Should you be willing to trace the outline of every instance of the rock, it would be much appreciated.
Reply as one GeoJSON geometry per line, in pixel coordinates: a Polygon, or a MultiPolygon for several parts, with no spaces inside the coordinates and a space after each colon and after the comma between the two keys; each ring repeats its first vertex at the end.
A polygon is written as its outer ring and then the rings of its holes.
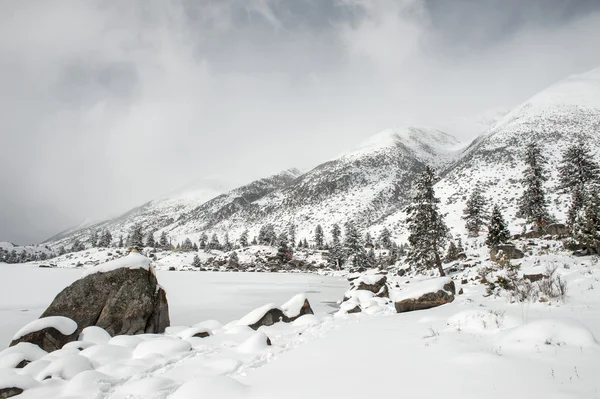
{"type": "Polygon", "coordinates": [[[350,314],[354,313],[358,313],[361,312],[361,308],[357,305],[355,307],[351,309],[346,311],[346,313],[350,314]]]}
{"type": "Polygon", "coordinates": [[[301,296],[297,295],[280,308],[268,308],[268,305],[265,307],[257,309],[240,320],[241,324],[246,324],[252,329],[256,330],[262,326],[269,326],[279,322],[283,322],[287,323],[292,322],[304,315],[310,314],[314,314],[314,313],[307,298],[303,300],[300,307],[293,303],[295,298],[299,298],[301,296]],[[247,321],[252,320],[251,323],[247,321]],[[255,319],[259,316],[258,320],[255,319]]]}
{"type": "Polygon", "coordinates": [[[568,236],[569,235],[569,231],[566,225],[559,223],[555,223],[547,226],[545,230],[546,233],[553,236],[564,237],[568,236]]]}
{"type": "Polygon", "coordinates": [[[461,282],[461,284],[467,284],[468,282],[468,280],[466,279],[462,279],[461,282]]]}
{"type": "Polygon", "coordinates": [[[265,312],[263,316],[259,320],[254,323],[249,325],[249,327],[255,330],[262,326],[270,326],[280,321],[289,322],[289,320],[282,310],[277,308],[273,308],[265,312]]]}
{"type": "Polygon", "coordinates": [[[450,281],[444,285],[443,288],[435,292],[429,292],[417,298],[411,298],[402,300],[395,303],[396,313],[400,313],[418,310],[422,310],[440,306],[444,304],[452,302],[454,300],[455,286],[453,281],[450,281]]]}
{"type": "Polygon", "coordinates": [[[541,280],[546,277],[545,275],[540,273],[541,274],[534,274],[524,275],[523,278],[529,280],[529,281],[534,282],[541,280]]]}
{"type": "Polygon", "coordinates": [[[384,275],[376,275],[380,278],[376,279],[367,279],[371,276],[364,276],[357,280],[358,284],[354,283],[357,290],[363,290],[370,291],[378,297],[389,297],[389,293],[387,285],[387,277],[384,275]]]}
{"type": "Polygon", "coordinates": [[[458,260],[463,261],[467,259],[467,255],[463,252],[462,252],[458,254],[457,257],[458,260]]]}
{"type": "Polygon", "coordinates": [[[168,304],[165,291],[159,286],[153,273],[143,268],[133,269],[124,267],[104,272],[96,272],[76,281],[59,293],[40,317],[57,316],[67,317],[77,322],[77,330],[71,336],[64,336],[52,328],[42,330],[11,342],[10,347],[20,342],[32,342],[48,352],[59,349],[68,342],[75,341],[83,329],[90,326],[97,326],[102,328],[112,336],[119,335],[150,333],[162,333],[169,324],[168,304]]]}
{"type": "Polygon", "coordinates": [[[464,293],[463,288],[460,288],[459,293],[458,291],[458,295],[462,295],[464,293]]]}
{"type": "Polygon", "coordinates": [[[4,388],[0,389],[0,398],[3,399],[8,398],[19,395],[23,393],[23,389],[18,388],[14,387],[9,387],[11,388],[4,388]]]}
{"type": "Polygon", "coordinates": [[[504,259],[520,259],[525,256],[523,252],[515,247],[514,245],[510,244],[502,244],[490,250],[490,259],[493,261],[497,261],[501,254],[504,259]]]}
{"type": "Polygon", "coordinates": [[[538,238],[542,236],[543,234],[543,232],[539,231],[535,231],[531,230],[533,231],[529,231],[524,234],[523,237],[528,238],[538,238]]]}

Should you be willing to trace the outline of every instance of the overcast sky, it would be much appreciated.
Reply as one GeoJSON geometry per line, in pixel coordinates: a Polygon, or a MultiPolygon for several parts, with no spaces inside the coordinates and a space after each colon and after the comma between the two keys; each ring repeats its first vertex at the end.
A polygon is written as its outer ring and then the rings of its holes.
{"type": "Polygon", "coordinates": [[[37,242],[79,222],[117,214],[199,178],[211,176],[228,185],[239,184],[292,167],[308,169],[352,147],[382,129],[408,123],[440,127],[466,140],[475,133],[464,123],[492,109],[513,107],[559,79],[600,66],[600,0],[431,0],[415,1],[291,0],[182,0],[64,1],[4,0],[0,6],[0,239],[21,243],[37,242]]]}

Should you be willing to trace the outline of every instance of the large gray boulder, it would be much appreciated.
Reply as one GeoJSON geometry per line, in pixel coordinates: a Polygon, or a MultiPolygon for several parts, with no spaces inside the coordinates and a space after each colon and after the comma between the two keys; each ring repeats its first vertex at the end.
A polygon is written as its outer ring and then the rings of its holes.
{"type": "Polygon", "coordinates": [[[398,313],[427,309],[443,305],[444,304],[452,302],[454,300],[456,291],[454,282],[449,279],[437,279],[443,284],[435,285],[428,285],[431,287],[431,291],[417,296],[404,299],[395,302],[395,308],[398,313]]]}
{"type": "Polygon", "coordinates": [[[111,336],[128,334],[161,333],[170,325],[167,297],[165,292],[160,286],[150,267],[126,268],[128,260],[133,260],[137,266],[144,256],[137,254],[132,254],[127,257],[117,260],[125,267],[105,268],[100,265],[101,270],[76,281],[59,293],[40,318],[51,316],[63,316],[71,319],[77,323],[77,330],[72,334],[66,336],[52,328],[39,331],[24,336],[11,342],[11,346],[21,342],[31,342],[50,352],[61,348],[65,343],[76,340],[83,329],[90,326],[98,326],[107,331],[111,336]]]}
{"type": "Polygon", "coordinates": [[[501,256],[506,260],[516,259],[520,259],[525,256],[523,252],[511,244],[502,244],[495,247],[491,248],[490,253],[490,258],[493,262],[499,260],[501,256]]]}

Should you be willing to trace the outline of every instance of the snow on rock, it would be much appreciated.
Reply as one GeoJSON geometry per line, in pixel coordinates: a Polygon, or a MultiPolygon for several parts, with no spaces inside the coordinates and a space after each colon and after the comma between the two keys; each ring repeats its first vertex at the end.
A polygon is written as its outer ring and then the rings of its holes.
{"type": "Polygon", "coordinates": [[[116,381],[115,379],[107,375],[94,370],[86,370],[78,374],[70,380],[64,389],[65,396],[70,397],[92,398],[97,397],[98,393],[104,393],[108,392],[116,381]]]}
{"type": "Polygon", "coordinates": [[[245,325],[249,325],[247,326],[253,325],[260,321],[269,311],[273,310],[277,310],[282,311],[274,304],[270,303],[262,306],[250,312],[240,319],[238,320],[238,324],[245,325]]]}
{"type": "Polygon", "coordinates": [[[100,327],[96,326],[90,326],[83,329],[79,336],[79,340],[93,343],[98,344],[107,343],[111,338],[110,334],[100,327]]]}
{"type": "Polygon", "coordinates": [[[88,358],[77,354],[71,354],[62,356],[55,360],[54,360],[41,371],[35,378],[39,381],[49,378],[58,378],[66,380],[70,380],[78,374],[84,371],[93,369],[91,362],[88,358]]]}
{"type": "Polygon", "coordinates": [[[245,341],[237,347],[237,350],[243,353],[256,353],[261,352],[268,348],[271,344],[271,340],[269,338],[265,333],[261,331],[257,331],[245,341]]]}
{"type": "Polygon", "coordinates": [[[426,280],[415,284],[405,285],[403,289],[393,294],[392,297],[395,302],[396,311],[400,313],[417,310],[423,310],[442,305],[454,301],[455,287],[453,280],[448,277],[442,277],[426,280]]]}
{"type": "Polygon", "coordinates": [[[122,360],[132,359],[133,349],[121,346],[106,344],[97,344],[81,351],[80,355],[87,357],[95,368],[97,368],[107,364],[115,363],[122,360]]]}
{"type": "Polygon", "coordinates": [[[0,368],[13,368],[23,362],[26,363],[38,360],[48,354],[38,346],[27,342],[21,342],[0,352],[0,368]]]}
{"type": "MultiPolygon", "coordinates": [[[[20,374],[13,369],[0,369],[0,394],[11,392],[10,389],[13,388],[12,392],[16,395],[23,391],[37,386],[39,382],[29,376],[20,374]]],[[[11,397],[9,396],[0,396],[1,397],[11,397]]]]}
{"type": "Polygon", "coordinates": [[[301,316],[309,314],[315,314],[311,308],[307,298],[305,294],[297,294],[288,301],[281,306],[281,308],[284,312],[287,317],[291,319],[295,319],[301,316]]]}
{"type": "Polygon", "coordinates": [[[572,346],[578,348],[585,348],[592,347],[599,348],[598,344],[593,334],[587,327],[577,320],[565,318],[559,319],[545,319],[533,321],[518,327],[505,331],[496,343],[496,347],[500,350],[508,350],[520,352],[538,351],[545,347],[550,348],[553,346],[572,346]]]}
{"type": "Polygon", "coordinates": [[[205,321],[198,323],[194,324],[193,327],[200,327],[205,328],[212,331],[216,331],[222,329],[224,325],[220,322],[216,320],[205,320],[205,321]]]}
{"type": "Polygon", "coordinates": [[[77,329],[77,323],[73,320],[67,317],[61,316],[50,316],[34,320],[19,330],[13,337],[13,342],[27,335],[49,328],[54,328],[62,334],[68,336],[74,333],[77,329]]]}
{"type": "Polygon", "coordinates": [[[239,382],[231,378],[223,376],[215,376],[210,378],[204,377],[200,377],[187,382],[180,387],[172,394],[167,399],[197,399],[200,392],[202,397],[211,398],[223,398],[232,399],[245,397],[248,393],[248,388],[239,382]]]}
{"type": "Polygon", "coordinates": [[[165,337],[154,339],[140,343],[133,351],[133,359],[139,359],[144,358],[150,355],[159,354],[169,358],[169,357],[178,356],[191,350],[191,345],[187,342],[177,338],[173,338],[165,336],[165,337]]]}
{"type": "Polygon", "coordinates": [[[182,339],[188,339],[193,337],[204,338],[209,336],[213,334],[212,331],[207,328],[203,327],[199,326],[201,327],[193,327],[187,328],[179,332],[179,333],[176,335],[182,339]]]}
{"type": "Polygon", "coordinates": [[[108,344],[116,346],[120,346],[130,348],[134,348],[144,340],[138,336],[126,335],[118,335],[111,338],[108,342],[108,344]]]}
{"type": "Polygon", "coordinates": [[[103,273],[113,271],[121,268],[136,269],[143,269],[148,271],[152,271],[151,264],[151,260],[138,252],[132,252],[128,255],[105,263],[89,269],[85,270],[82,277],[85,277],[95,273],[103,273]]]}

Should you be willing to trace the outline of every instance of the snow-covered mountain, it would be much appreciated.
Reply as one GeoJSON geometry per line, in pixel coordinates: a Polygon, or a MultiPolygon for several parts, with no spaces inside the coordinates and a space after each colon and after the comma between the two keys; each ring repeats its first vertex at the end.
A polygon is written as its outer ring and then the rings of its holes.
{"type": "Polygon", "coordinates": [[[196,242],[202,233],[216,233],[220,238],[227,233],[233,241],[247,228],[251,239],[265,223],[271,223],[280,231],[292,223],[297,227],[296,239],[313,237],[315,225],[322,224],[327,236],[332,225],[352,219],[362,228],[376,234],[384,225],[392,229],[397,240],[403,241],[406,237],[402,227],[403,213],[415,174],[421,171],[425,163],[434,165],[443,177],[436,187],[448,225],[457,233],[463,233],[462,208],[473,188],[479,184],[489,200],[500,204],[514,231],[520,229],[515,217],[517,199],[521,193],[520,180],[524,166],[522,161],[524,148],[531,140],[540,143],[548,160],[551,212],[561,220],[567,207],[567,198],[556,193],[556,172],[564,148],[578,140],[588,143],[598,157],[600,152],[600,68],[584,74],[570,77],[546,89],[504,116],[469,145],[464,145],[451,135],[434,129],[405,126],[386,130],[372,137],[354,150],[326,162],[303,174],[293,169],[226,192],[213,189],[190,195],[181,192],[150,202],[115,219],[57,236],[49,240],[51,246],[72,242],[76,238],[85,241],[93,229],[109,229],[115,238],[126,235],[134,224],[141,223],[146,230],[166,231],[173,242],[181,242],[188,237],[196,242]]]}
{"type": "Polygon", "coordinates": [[[600,162],[600,68],[583,74],[572,76],[550,87],[536,95],[509,113],[499,121],[485,134],[477,138],[443,174],[443,179],[436,185],[436,193],[442,197],[442,210],[448,213],[446,222],[458,232],[463,226],[460,216],[466,200],[475,186],[480,185],[489,200],[499,204],[504,210],[506,219],[511,223],[511,228],[519,230],[516,217],[517,200],[522,191],[520,183],[524,167],[523,159],[524,147],[533,140],[540,145],[548,163],[546,167],[549,177],[546,187],[549,193],[551,211],[559,220],[563,220],[568,204],[568,197],[556,193],[557,177],[557,168],[561,161],[563,151],[570,145],[582,139],[595,154],[596,160],[600,162]]]}
{"type": "Polygon", "coordinates": [[[199,179],[166,195],[135,208],[116,218],[94,223],[87,223],[79,228],[66,230],[44,242],[53,247],[61,245],[70,245],[76,238],[85,243],[89,238],[92,232],[107,229],[111,232],[114,240],[121,236],[126,237],[134,225],[141,224],[145,231],[159,229],[174,223],[183,215],[191,211],[201,204],[222,193],[226,190],[225,186],[216,179],[199,179]]]}

